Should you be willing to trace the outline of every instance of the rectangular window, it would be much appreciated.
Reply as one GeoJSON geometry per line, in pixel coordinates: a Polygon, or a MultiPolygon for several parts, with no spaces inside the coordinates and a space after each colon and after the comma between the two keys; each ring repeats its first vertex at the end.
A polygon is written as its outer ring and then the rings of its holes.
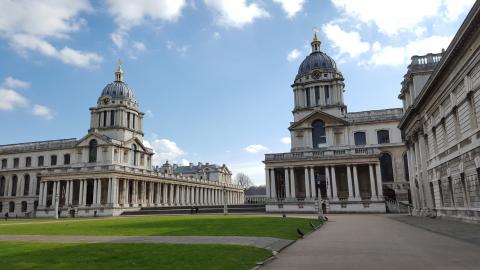
{"type": "Polygon", "coordinates": [[[19,158],[14,158],[14,168],[18,168],[19,166],[19,158]]]}
{"type": "Polygon", "coordinates": [[[390,143],[389,136],[389,131],[387,130],[378,130],[377,133],[378,144],[381,144],[390,143]]]}
{"type": "Polygon", "coordinates": [[[51,166],[53,166],[57,165],[57,156],[55,155],[51,155],[51,166]]]}
{"type": "Polygon", "coordinates": [[[64,165],[69,165],[70,163],[70,154],[65,154],[64,157],[64,165]]]}
{"type": "Polygon", "coordinates": [[[440,179],[438,182],[439,191],[440,207],[443,207],[444,202],[443,201],[443,192],[442,183],[440,179]]]}
{"type": "Polygon", "coordinates": [[[306,88],[305,90],[306,102],[306,106],[309,107],[311,106],[310,97],[310,88],[306,88]]]}
{"type": "Polygon", "coordinates": [[[320,105],[320,91],[319,86],[315,86],[315,104],[316,106],[320,105]]]}
{"type": "Polygon", "coordinates": [[[104,111],[103,114],[103,127],[106,127],[107,123],[107,111],[104,111]]]}
{"type": "Polygon", "coordinates": [[[6,169],[7,167],[7,159],[2,159],[1,165],[2,169],[6,169]]]}
{"type": "Polygon", "coordinates": [[[325,100],[326,102],[329,98],[330,97],[329,92],[329,86],[327,85],[325,86],[324,87],[325,100]]]}
{"type": "Polygon", "coordinates": [[[356,132],[355,131],[354,136],[355,145],[358,146],[366,145],[366,136],[365,132],[356,132]]]}
{"type": "Polygon", "coordinates": [[[455,207],[455,206],[454,189],[452,179],[451,177],[448,177],[448,184],[450,193],[451,201],[451,207],[455,207]]]}
{"type": "Polygon", "coordinates": [[[110,126],[114,126],[115,116],[115,111],[113,110],[111,111],[110,112],[110,126]]]}
{"type": "Polygon", "coordinates": [[[43,156],[39,156],[37,161],[39,162],[37,162],[39,167],[44,166],[44,157],[43,156]]]}
{"type": "Polygon", "coordinates": [[[130,128],[130,112],[127,112],[127,128],[130,128]]]}
{"type": "Polygon", "coordinates": [[[31,167],[31,157],[26,157],[25,163],[26,167],[31,167]]]}
{"type": "Polygon", "coordinates": [[[132,114],[132,124],[133,122],[132,128],[135,129],[135,121],[136,117],[135,114],[132,114]]]}
{"type": "Polygon", "coordinates": [[[478,125],[477,120],[477,115],[475,109],[475,102],[473,92],[469,92],[467,95],[469,108],[470,116],[470,121],[471,127],[472,129],[476,129],[478,125]]]}
{"type": "Polygon", "coordinates": [[[98,114],[98,127],[101,127],[101,115],[102,115],[100,111],[98,114]]]}

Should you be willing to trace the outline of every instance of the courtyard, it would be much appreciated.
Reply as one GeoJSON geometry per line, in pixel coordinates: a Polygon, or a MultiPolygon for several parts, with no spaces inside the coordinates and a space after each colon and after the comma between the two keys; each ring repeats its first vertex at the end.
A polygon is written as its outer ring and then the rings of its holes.
{"type": "Polygon", "coordinates": [[[269,216],[211,215],[199,216],[153,216],[54,220],[55,219],[33,219],[0,221],[0,260],[6,269],[98,269],[157,269],[161,265],[163,269],[250,269],[260,262],[270,257],[273,251],[278,251],[298,238],[297,228],[306,233],[312,230],[311,224],[316,227],[321,224],[316,220],[303,218],[286,218],[269,216]]]}

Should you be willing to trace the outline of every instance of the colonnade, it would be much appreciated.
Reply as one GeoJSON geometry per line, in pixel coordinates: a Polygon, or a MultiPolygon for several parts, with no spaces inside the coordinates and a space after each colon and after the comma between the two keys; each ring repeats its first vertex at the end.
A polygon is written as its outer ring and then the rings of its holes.
{"type": "Polygon", "coordinates": [[[57,199],[61,200],[60,206],[99,207],[138,207],[161,206],[189,206],[235,204],[243,204],[244,200],[244,194],[242,190],[237,190],[215,186],[196,185],[191,183],[149,181],[118,178],[112,178],[81,179],[71,180],[42,181],[40,184],[40,207],[45,208],[54,207],[57,199]]]}
{"type": "Polygon", "coordinates": [[[358,164],[335,165],[317,166],[313,165],[278,167],[266,167],[266,193],[267,197],[274,201],[280,199],[287,200],[313,200],[318,196],[317,191],[317,181],[321,184],[325,183],[323,187],[326,191],[326,199],[333,201],[346,201],[375,200],[383,200],[383,195],[382,178],[379,163],[372,163],[368,164],[358,164]],[[358,166],[364,166],[368,165],[368,181],[363,183],[368,183],[369,194],[361,193],[358,166]],[[345,181],[341,179],[337,179],[337,170],[341,168],[346,170],[346,193],[340,193],[338,187],[339,181],[345,181]],[[281,190],[276,186],[279,182],[276,176],[280,174],[284,181],[280,183],[284,186],[281,190]],[[304,170],[303,179],[297,179],[295,171],[304,170]],[[299,186],[303,190],[297,190],[299,186]],[[278,194],[279,190],[283,194],[278,194]],[[305,183],[298,183],[302,181],[305,183]]]}

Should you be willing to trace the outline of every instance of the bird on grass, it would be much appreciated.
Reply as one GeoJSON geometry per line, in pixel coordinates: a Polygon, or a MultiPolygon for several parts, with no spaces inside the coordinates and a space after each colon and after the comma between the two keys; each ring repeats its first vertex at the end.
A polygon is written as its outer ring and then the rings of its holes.
{"type": "Polygon", "coordinates": [[[304,234],[300,228],[297,228],[297,232],[302,239],[304,236],[304,234]]]}

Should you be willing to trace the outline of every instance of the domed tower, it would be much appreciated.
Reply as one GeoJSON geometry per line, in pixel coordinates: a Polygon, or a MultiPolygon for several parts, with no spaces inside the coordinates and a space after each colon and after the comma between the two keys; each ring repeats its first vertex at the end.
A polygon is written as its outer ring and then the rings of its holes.
{"type": "Polygon", "coordinates": [[[319,110],[337,117],[343,117],[346,113],[346,107],[343,100],[344,84],[344,79],[342,74],[337,68],[335,61],[321,50],[320,46],[321,44],[315,31],[313,41],[311,42],[312,50],[311,54],[307,56],[300,66],[293,85],[292,86],[294,94],[295,105],[293,112],[295,122],[300,120],[314,111],[319,110]]]}
{"type": "Polygon", "coordinates": [[[135,137],[143,141],[143,121],[144,113],[138,111],[138,104],[132,90],[123,80],[123,71],[119,62],[115,75],[115,80],[111,83],[105,86],[97,103],[97,107],[90,108],[91,114],[91,123],[89,132],[96,132],[116,140],[125,141],[135,137]]]}

